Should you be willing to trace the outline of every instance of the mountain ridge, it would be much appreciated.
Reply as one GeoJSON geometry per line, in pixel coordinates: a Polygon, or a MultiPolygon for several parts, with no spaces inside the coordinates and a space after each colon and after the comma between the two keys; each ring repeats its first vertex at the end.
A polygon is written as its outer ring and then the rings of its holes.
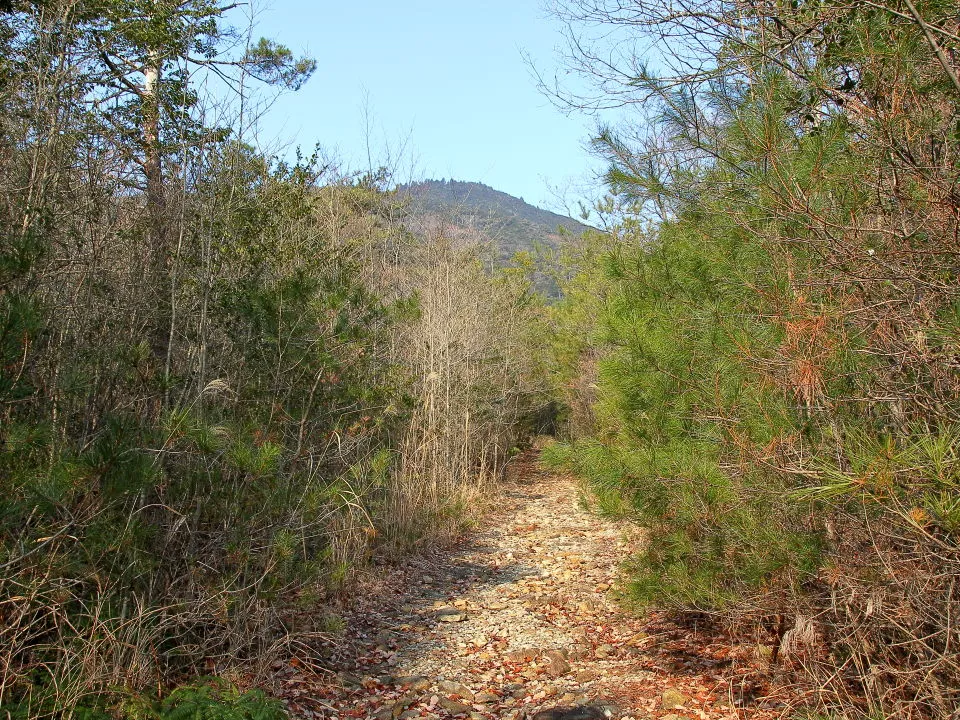
{"type": "Polygon", "coordinates": [[[441,219],[461,229],[471,229],[495,243],[501,259],[507,260],[519,251],[533,251],[539,244],[554,249],[562,243],[565,231],[576,236],[591,228],[583,222],[527,203],[522,197],[517,197],[478,182],[440,179],[430,179],[398,186],[397,193],[410,199],[416,215],[441,219]]]}

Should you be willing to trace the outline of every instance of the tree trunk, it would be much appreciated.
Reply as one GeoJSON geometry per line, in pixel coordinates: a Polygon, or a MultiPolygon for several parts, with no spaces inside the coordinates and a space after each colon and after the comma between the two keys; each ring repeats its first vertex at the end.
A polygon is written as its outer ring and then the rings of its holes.
{"type": "Polygon", "coordinates": [[[143,133],[144,169],[146,181],[146,195],[148,222],[147,244],[146,285],[149,302],[155,303],[155,313],[150,324],[150,343],[155,357],[162,363],[166,362],[169,339],[168,315],[169,301],[170,254],[167,210],[162,170],[162,154],[160,144],[160,101],[161,59],[155,51],[150,58],[150,65],[145,69],[142,101],[143,113],[143,133]]]}
{"type": "Polygon", "coordinates": [[[152,58],[151,66],[146,69],[143,96],[143,123],[144,169],[146,181],[147,204],[150,221],[149,237],[151,270],[166,270],[167,243],[165,202],[162,173],[159,131],[159,99],[160,61],[152,58]]]}

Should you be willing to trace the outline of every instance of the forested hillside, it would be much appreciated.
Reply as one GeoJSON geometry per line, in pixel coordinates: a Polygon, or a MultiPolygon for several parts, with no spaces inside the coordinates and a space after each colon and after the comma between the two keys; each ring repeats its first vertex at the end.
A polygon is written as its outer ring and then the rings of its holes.
{"type": "Polygon", "coordinates": [[[445,222],[464,232],[471,231],[492,242],[501,261],[507,262],[518,252],[534,252],[539,248],[546,250],[556,250],[569,238],[579,235],[590,227],[579,221],[533,206],[523,200],[480,183],[451,180],[428,180],[399,186],[398,193],[411,201],[411,210],[426,221],[445,222]]]}

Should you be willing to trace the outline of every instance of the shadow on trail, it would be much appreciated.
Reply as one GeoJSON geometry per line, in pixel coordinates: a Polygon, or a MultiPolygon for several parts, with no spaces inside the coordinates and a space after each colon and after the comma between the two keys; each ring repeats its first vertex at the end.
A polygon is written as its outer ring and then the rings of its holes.
{"type": "MultiPolygon", "coordinates": [[[[350,672],[340,675],[348,684],[357,680],[357,674],[376,677],[388,683],[404,677],[405,667],[418,665],[423,656],[444,648],[449,639],[442,634],[445,624],[473,620],[472,612],[464,607],[463,598],[477,596],[494,589],[542,576],[539,568],[518,558],[505,557],[500,548],[482,538],[466,537],[454,546],[431,550],[399,564],[382,566],[383,574],[379,582],[381,594],[376,598],[375,609],[351,613],[348,619],[350,652],[341,655],[340,667],[350,672]]],[[[508,491],[502,495],[509,504],[523,504],[545,497],[535,493],[508,491]]],[[[536,486],[536,479],[520,482],[514,481],[514,485],[536,486]]]]}

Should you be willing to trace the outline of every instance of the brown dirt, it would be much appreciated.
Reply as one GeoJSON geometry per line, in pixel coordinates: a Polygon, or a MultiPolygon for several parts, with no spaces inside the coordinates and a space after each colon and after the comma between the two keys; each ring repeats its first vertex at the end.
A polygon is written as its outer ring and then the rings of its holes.
{"type": "Polygon", "coordinates": [[[617,718],[704,719],[775,718],[790,711],[786,692],[773,689],[771,669],[765,667],[766,647],[755,642],[735,641],[702,621],[672,619],[660,613],[632,614],[617,603],[619,568],[643,539],[636,526],[600,518],[584,509],[575,480],[538,469],[535,452],[516,459],[511,473],[483,527],[454,546],[412,558],[402,566],[382,567],[363,583],[345,617],[346,632],[326,662],[334,667],[331,673],[309,674],[296,658],[276,671],[275,692],[285,699],[294,717],[331,718],[527,718],[544,709],[591,704],[617,718]]]}

